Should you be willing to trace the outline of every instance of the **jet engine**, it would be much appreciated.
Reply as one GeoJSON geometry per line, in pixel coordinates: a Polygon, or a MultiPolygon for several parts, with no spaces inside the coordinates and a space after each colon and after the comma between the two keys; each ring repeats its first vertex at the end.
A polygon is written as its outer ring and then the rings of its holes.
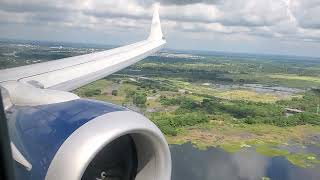
{"type": "Polygon", "coordinates": [[[76,98],[73,100],[48,104],[44,104],[28,106],[15,103],[6,110],[8,118],[8,123],[13,154],[17,179],[48,180],[151,180],[169,180],[171,175],[171,157],[168,145],[162,133],[152,122],[142,115],[119,106],[108,103],[92,100],[76,98]]]}
{"type": "Polygon", "coordinates": [[[169,180],[171,175],[171,158],[167,142],[161,132],[153,123],[143,116],[128,109],[111,104],[87,99],[82,99],[75,94],[69,92],[84,85],[102,78],[131,65],[160,50],[167,43],[162,33],[158,10],[160,5],[156,3],[152,21],[150,33],[147,39],[133,44],[109,50],[52,61],[0,70],[0,88],[3,92],[4,104],[8,120],[8,124],[12,154],[15,161],[15,171],[16,179],[31,180],[131,180],[169,180]]]}

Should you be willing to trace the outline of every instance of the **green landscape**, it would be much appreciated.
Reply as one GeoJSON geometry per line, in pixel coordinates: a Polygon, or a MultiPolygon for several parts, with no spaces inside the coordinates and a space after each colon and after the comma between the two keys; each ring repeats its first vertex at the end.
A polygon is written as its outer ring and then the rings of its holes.
{"type": "Polygon", "coordinates": [[[70,0],[46,1],[0,0],[0,86],[3,114],[5,135],[13,155],[6,158],[13,166],[8,168],[16,179],[38,180],[45,179],[63,179],[100,180],[115,179],[132,180],[136,179],[171,180],[320,180],[320,0],[117,0],[70,0]]]}
{"type": "MultiPolygon", "coordinates": [[[[112,75],[75,90],[74,93],[84,98],[95,99],[114,103],[143,114],[156,124],[165,135],[169,144],[182,144],[190,142],[200,150],[215,147],[221,148],[228,152],[233,153],[253,148],[259,154],[270,157],[281,156],[300,167],[312,167],[316,164],[320,164],[320,156],[304,150],[311,145],[320,148],[320,62],[318,58],[264,55],[233,54],[229,53],[183,52],[167,50],[159,53],[112,75]],[[299,151],[292,151],[291,146],[298,147],[299,151]]],[[[0,46],[0,68],[7,68],[41,62],[98,51],[102,51],[100,47],[92,48],[83,48],[67,46],[62,48],[58,45],[47,43],[33,43],[25,44],[2,42],[0,46]]]]}
{"type": "Polygon", "coordinates": [[[169,55],[164,53],[160,56],[150,57],[122,71],[76,90],[75,93],[82,97],[106,101],[121,105],[138,112],[142,113],[156,124],[165,135],[170,144],[182,144],[191,141],[197,148],[204,149],[211,147],[220,147],[229,152],[236,152],[254,146],[257,152],[269,156],[285,156],[291,163],[303,167],[308,167],[320,162],[318,157],[314,154],[293,153],[277,147],[293,144],[303,145],[313,144],[319,146],[320,124],[320,114],[319,110],[320,98],[320,62],[315,60],[301,61],[277,59],[259,59],[247,57],[243,58],[216,56],[202,56],[181,54],[169,55]]]}

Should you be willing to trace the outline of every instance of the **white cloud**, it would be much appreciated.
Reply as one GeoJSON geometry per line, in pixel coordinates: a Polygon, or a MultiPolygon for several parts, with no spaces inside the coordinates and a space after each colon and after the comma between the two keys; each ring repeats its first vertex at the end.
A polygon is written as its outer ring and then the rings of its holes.
{"type": "MultiPolygon", "coordinates": [[[[163,2],[161,8],[161,14],[164,32],[169,36],[179,33],[179,38],[185,34],[184,38],[208,40],[204,37],[216,37],[220,36],[224,38],[232,43],[231,39],[253,39],[267,38],[271,38],[277,41],[293,41],[302,42],[309,41],[318,42],[320,38],[320,0],[314,0],[217,0],[186,0],[182,1],[174,0],[160,0],[163,2]]],[[[86,28],[89,30],[102,31],[120,32],[134,29],[139,34],[147,31],[152,13],[152,0],[53,0],[49,1],[39,0],[32,0],[28,1],[20,0],[2,0],[0,3],[0,25],[16,24],[26,26],[52,27],[67,28],[86,28]]]]}
{"type": "Polygon", "coordinates": [[[319,29],[320,27],[320,18],[319,20],[320,12],[320,1],[316,0],[291,0],[288,2],[290,10],[297,21],[301,27],[306,28],[319,29]]]}

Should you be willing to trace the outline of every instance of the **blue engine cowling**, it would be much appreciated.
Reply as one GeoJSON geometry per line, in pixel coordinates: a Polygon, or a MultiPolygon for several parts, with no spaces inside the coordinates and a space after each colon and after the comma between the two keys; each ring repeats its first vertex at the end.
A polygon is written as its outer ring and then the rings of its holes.
{"type": "Polygon", "coordinates": [[[61,145],[74,131],[87,122],[95,118],[104,114],[116,111],[123,111],[124,108],[110,104],[96,101],[79,99],[77,100],[55,104],[32,107],[12,107],[9,112],[9,127],[10,137],[12,141],[25,157],[32,165],[32,169],[28,171],[18,163],[16,163],[17,179],[24,179],[28,178],[33,180],[44,179],[51,161],[61,145]]]}
{"type": "Polygon", "coordinates": [[[153,174],[158,174],[156,179],[170,179],[171,169],[171,163],[170,152],[162,134],[152,123],[142,116],[128,110],[122,107],[108,103],[93,100],[81,99],[71,101],[53,104],[29,107],[25,106],[14,106],[7,110],[8,122],[10,137],[12,142],[23,156],[33,167],[29,170],[19,163],[15,162],[15,171],[17,179],[31,180],[58,179],[65,179],[72,180],[81,179],[86,169],[94,159],[98,157],[103,159],[103,152],[108,153],[109,151],[103,149],[116,140],[125,135],[130,135],[135,147],[134,151],[137,159],[136,178],[141,180],[148,179],[153,174]]]}

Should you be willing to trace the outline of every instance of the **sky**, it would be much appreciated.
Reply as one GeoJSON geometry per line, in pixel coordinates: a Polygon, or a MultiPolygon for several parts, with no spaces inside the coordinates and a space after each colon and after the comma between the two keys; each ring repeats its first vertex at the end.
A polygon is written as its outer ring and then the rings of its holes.
{"type": "Polygon", "coordinates": [[[149,0],[27,0],[0,0],[0,38],[49,41],[73,42],[115,45],[129,44],[147,38],[150,27],[154,2],[160,2],[160,14],[163,31],[168,43],[166,48],[189,50],[204,50],[234,52],[312,56],[320,57],[320,0],[314,0],[161,0],[157,1],[149,0]]]}

